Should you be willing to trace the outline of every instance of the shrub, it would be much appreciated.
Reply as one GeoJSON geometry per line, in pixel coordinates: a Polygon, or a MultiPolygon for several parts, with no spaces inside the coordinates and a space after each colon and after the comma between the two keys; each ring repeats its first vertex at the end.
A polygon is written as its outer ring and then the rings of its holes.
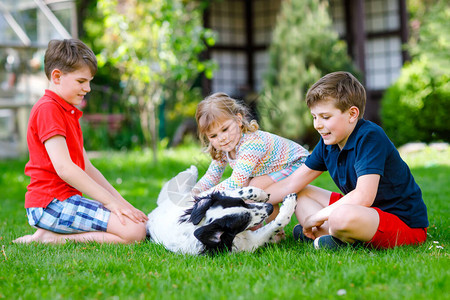
{"type": "Polygon", "coordinates": [[[415,141],[429,142],[436,141],[450,141],[450,120],[448,116],[450,112],[450,76],[448,72],[450,57],[450,35],[448,31],[450,16],[450,8],[441,0],[424,16],[424,22],[420,29],[419,41],[410,46],[410,51],[413,55],[412,62],[404,66],[399,79],[388,89],[383,97],[381,105],[381,116],[383,127],[396,146],[415,141]]]}
{"type": "Polygon", "coordinates": [[[428,142],[436,140],[449,140],[450,132],[450,124],[448,116],[450,104],[450,91],[449,76],[445,74],[439,75],[434,74],[427,66],[427,62],[417,61],[404,67],[400,78],[386,92],[383,98],[382,103],[381,116],[384,129],[393,142],[398,146],[409,142],[418,141],[428,142]]]}

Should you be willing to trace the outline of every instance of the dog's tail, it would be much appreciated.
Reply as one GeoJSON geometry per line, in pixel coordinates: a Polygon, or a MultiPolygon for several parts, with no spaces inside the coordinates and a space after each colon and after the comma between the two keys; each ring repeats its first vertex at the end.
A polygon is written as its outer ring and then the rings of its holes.
{"type": "Polygon", "coordinates": [[[192,202],[191,191],[195,185],[197,180],[198,174],[198,169],[193,165],[186,170],[181,172],[177,175],[168,181],[163,187],[160,193],[156,204],[160,205],[164,201],[170,200],[174,204],[177,206],[186,207],[192,206],[192,202]]]}

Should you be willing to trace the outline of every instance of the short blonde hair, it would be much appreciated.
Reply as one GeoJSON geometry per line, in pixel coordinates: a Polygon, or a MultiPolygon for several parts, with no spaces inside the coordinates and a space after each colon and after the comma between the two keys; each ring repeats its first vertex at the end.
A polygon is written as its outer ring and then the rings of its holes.
{"type": "Polygon", "coordinates": [[[218,92],[207,97],[198,104],[196,114],[195,115],[198,127],[198,135],[204,147],[206,147],[205,152],[209,153],[213,159],[219,159],[222,155],[221,151],[217,151],[210,143],[206,135],[209,130],[219,122],[225,119],[234,119],[234,120],[242,123],[241,129],[243,133],[258,131],[259,126],[256,120],[249,120],[250,114],[248,107],[227,95],[226,93],[218,92]],[[239,117],[240,114],[242,117],[242,121],[239,117]]]}
{"type": "Polygon", "coordinates": [[[351,74],[347,72],[340,71],[331,73],[324,76],[311,86],[307,93],[305,101],[309,108],[322,101],[327,101],[334,100],[335,106],[343,112],[349,109],[350,107],[355,106],[360,110],[359,119],[363,118],[366,102],[366,91],[360,82],[351,74]]]}

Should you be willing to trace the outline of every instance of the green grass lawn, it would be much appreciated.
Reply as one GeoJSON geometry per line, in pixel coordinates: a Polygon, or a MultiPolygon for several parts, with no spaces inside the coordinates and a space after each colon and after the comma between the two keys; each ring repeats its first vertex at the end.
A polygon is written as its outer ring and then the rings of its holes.
{"type": "MultiPolygon", "coordinates": [[[[391,250],[346,249],[336,252],[315,251],[312,245],[293,242],[291,230],[296,223],[295,216],[287,229],[287,241],[259,249],[254,253],[225,254],[214,257],[202,256],[187,256],[170,253],[161,246],[147,242],[130,245],[104,245],[91,243],[58,245],[15,245],[10,241],[22,235],[33,233],[34,229],[27,224],[23,203],[28,178],[22,173],[26,160],[0,161],[0,189],[1,193],[0,228],[0,298],[11,299],[259,299],[325,299],[329,298],[356,299],[450,299],[449,221],[450,193],[450,150],[440,152],[426,147],[425,151],[404,156],[421,188],[428,208],[430,223],[428,240],[423,246],[398,248],[391,250]]],[[[205,173],[209,159],[194,146],[185,146],[161,152],[159,165],[154,166],[150,152],[106,153],[91,160],[124,196],[137,207],[149,213],[156,205],[155,201],[163,183],[192,164],[197,165],[201,174],[205,173]]],[[[316,180],[315,184],[329,189],[336,190],[328,175],[324,174],[316,180]]]]}

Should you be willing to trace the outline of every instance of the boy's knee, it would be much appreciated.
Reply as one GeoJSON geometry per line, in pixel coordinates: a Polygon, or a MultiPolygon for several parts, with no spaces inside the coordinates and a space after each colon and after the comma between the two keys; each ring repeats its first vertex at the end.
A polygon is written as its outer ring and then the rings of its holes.
{"type": "Polygon", "coordinates": [[[136,241],[138,242],[144,240],[146,237],[146,228],[145,223],[141,222],[137,224],[136,223],[136,228],[133,230],[135,231],[133,235],[132,233],[132,239],[129,241],[133,242],[136,241]]]}
{"type": "Polygon", "coordinates": [[[311,200],[311,196],[310,198],[308,191],[304,191],[306,190],[304,189],[297,193],[297,206],[301,206],[306,205],[308,206],[311,200]]]}
{"type": "Polygon", "coordinates": [[[312,201],[311,200],[315,202],[322,203],[324,199],[322,198],[326,198],[326,205],[328,205],[329,196],[325,190],[316,187],[311,185],[308,185],[298,192],[297,195],[298,202],[308,201],[312,201]]]}
{"type": "Polygon", "coordinates": [[[347,231],[352,228],[352,226],[358,222],[356,222],[360,216],[356,210],[355,210],[353,205],[342,205],[334,210],[330,215],[328,220],[330,233],[333,235],[339,232],[347,231]]]}
{"type": "Polygon", "coordinates": [[[136,223],[129,219],[125,217],[125,224],[121,223],[118,218],[115,214],[111,214],[110,221],[109,219],[108,225],[107,232],[112,234],[118,237],[122,240],[121,243],[133,243],[137,241],[143,241],[146,237],[146,223],[142,222],[136,223]]]}
{"type": "Polygon", "coordinates": [[[305,198],[309,198],[309,191],[308,187],[303,188],[305,189],[300,190],[297,194],[297,201],[300,201],[305,198]]]}
{"type": "Polygon", "coordinates": [[[145,239],[146,237],[146,230],[145,223],[139,222],[141,223],[133,223],[127,226],[127,227],[122,234],[122,239],[127,243],[132,243],[141,241],[145,239]]]}

